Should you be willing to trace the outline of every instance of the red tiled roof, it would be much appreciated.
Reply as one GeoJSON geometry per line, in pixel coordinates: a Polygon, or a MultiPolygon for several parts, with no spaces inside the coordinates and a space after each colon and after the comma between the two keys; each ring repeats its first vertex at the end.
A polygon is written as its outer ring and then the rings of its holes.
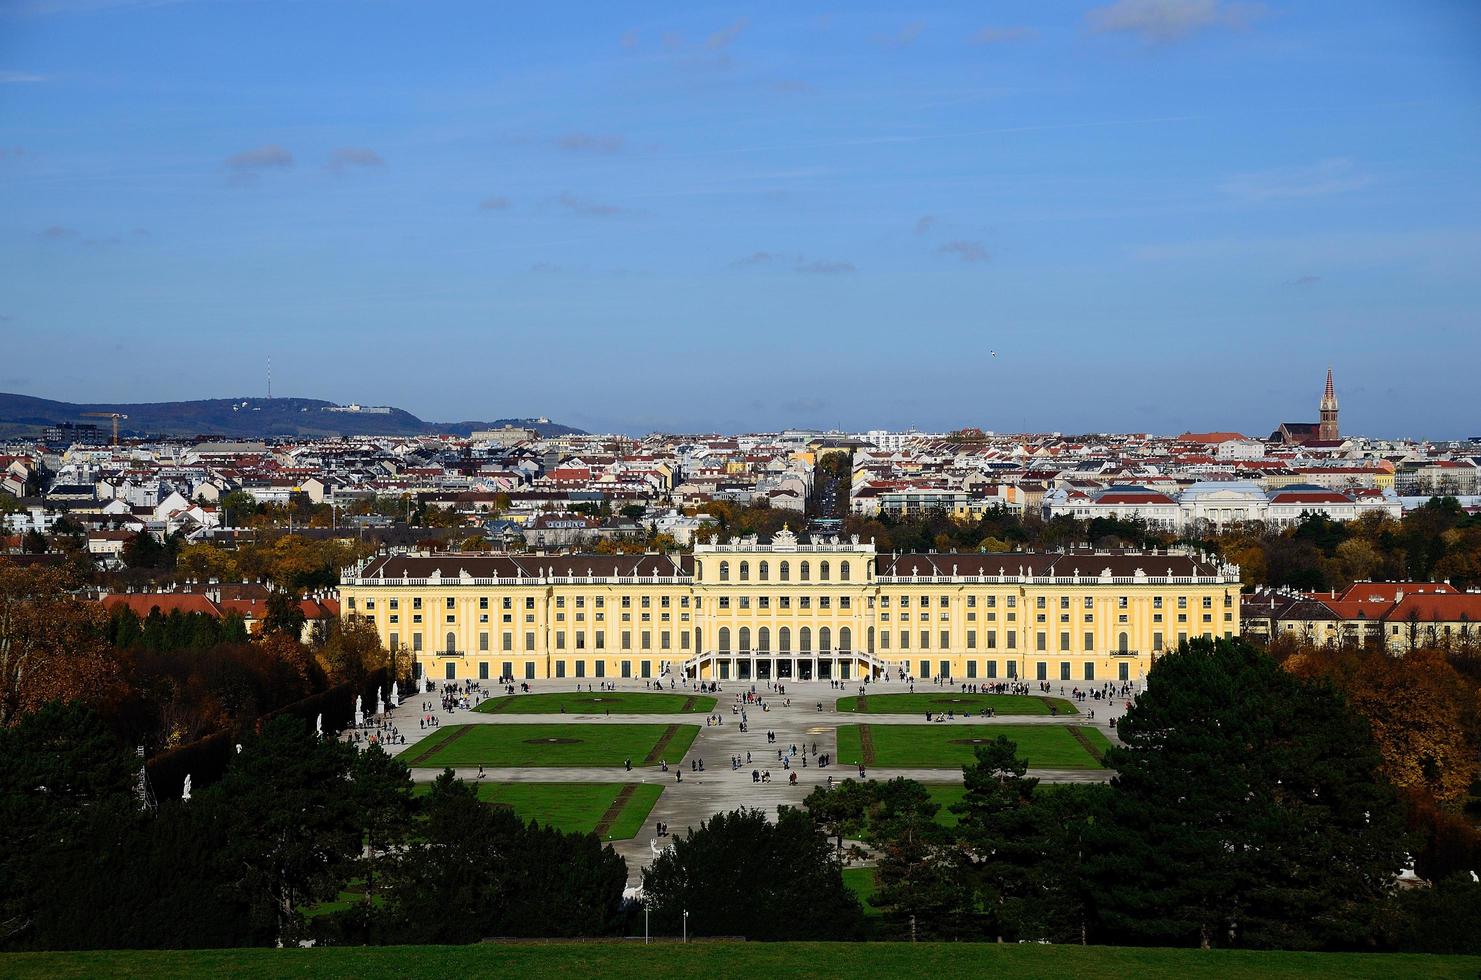
{"type": "Polygon", "coordinates": [[[218,617],[222,614],[221,608],[205,595],[192,593],[136,593],[132,594],[113,594],[105,596],[99,601],[110,612],[122,606],[127,606],[142,619],[148,616],[154,608],[158,608],[163,616],[178,610],[181,614],[200,613],[218,617]]]}
{"type": "Polygon", "coordinates": [[[1403,622],[1412,620],[1420,622],[1458,622],[1465,620],[1481,624],[1481,594],[1468,593],[1446,595],[1426,594],[1406,595],[1384,618],[1390,622],[1403,622]]]}

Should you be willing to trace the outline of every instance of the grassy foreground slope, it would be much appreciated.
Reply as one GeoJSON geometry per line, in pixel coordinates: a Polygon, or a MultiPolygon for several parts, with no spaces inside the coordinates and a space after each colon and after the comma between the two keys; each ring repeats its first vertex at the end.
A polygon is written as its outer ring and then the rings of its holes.
{"type": "Polygon", "coordinates": [[[1481,969],[1481,957],[1447,957],[1410,954],[1339,954],[1027,945],[863,943],[850,944],[697,942],[686,946],[669,942],[644,947],[640,941],[426,947],[87,952],[0,955],[0,974],[10,978],[175,977],[228,976],[243,978],[385,976],[415,977],[580,975],[595,973],[614,980],[678,976],[868,977],[914,975],[961,977],[997,973],[1022,978],[1105,980],[1175,976],[1180,980],[1244,978],[1442,978],[1476,977],[1481,969]]]}

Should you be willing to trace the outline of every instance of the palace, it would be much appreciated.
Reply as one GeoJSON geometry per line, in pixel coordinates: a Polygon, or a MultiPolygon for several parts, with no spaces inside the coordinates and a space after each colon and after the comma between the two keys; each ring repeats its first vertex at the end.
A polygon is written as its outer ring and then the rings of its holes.
{"type": "Polygon", "coordinates": [[[438,680],[651,678],[670,671],[705,680],[856,679],[901,671],[923,680],[949,676],[954,682],[1023,679],[1081,683],[1141,679],[1157,655],[1188,638],[1239,634],[1239,569],[1201,555],[1177,550],[1137,552],[1086,549],[1049,552],[877,554],[873,542],[831,539],[807,544],[785,529],[765,545],[752,538],[696,546],[693,555],[397,554],[379,556],[343,571],[341,615],[373,621],[388,649],[411,652],[416,676],[438,680]]]}

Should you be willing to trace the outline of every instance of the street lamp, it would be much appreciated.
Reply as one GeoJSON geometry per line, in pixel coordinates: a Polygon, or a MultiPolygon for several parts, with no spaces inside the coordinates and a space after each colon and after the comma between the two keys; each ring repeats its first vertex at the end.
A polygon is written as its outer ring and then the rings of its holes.
{"type": "Polygon", "coordinates": [[[683,929],[682,936],[682,941],[687,944],[687,921],[689,914],[687,909],[683,911],[682,920],[682,925],[683,929]]]}

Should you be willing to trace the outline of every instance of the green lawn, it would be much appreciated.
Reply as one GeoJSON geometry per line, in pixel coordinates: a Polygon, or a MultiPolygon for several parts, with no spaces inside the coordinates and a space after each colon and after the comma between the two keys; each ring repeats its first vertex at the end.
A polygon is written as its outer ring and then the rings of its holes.
{"type": "MultiPolygon", "coordinates": [[[[567,832],[589,833],[595,831],[604,816],[617,800],[625,785],[634,787],[624,805],[603,835],[603,840],[626,840],[636,836],[662,793],[662,786],[655,784],[609,782],[601,783],[516,783],[483,781],[477,784],[478,798],[487,803],[511,807],[519,817],[567,832]]],[[[415,792],[421,796],[430,790],[430,784],[419,784],[415,792]]]]}
{"type": "Polygon", "coordinates": [[[940,806],[940,810],[936,814],[934,822],[946,827],[955,827],[959,822],[958,816],[950,811],[951,806],[960,802],[964,798],[966,791],[965,786],[960,784],[926,784],[926,789],[930,798],[940,806]]]}
{"type": "MultiPolygon", "coordinates": [[[[1055,769],[1098,769],[1103,767],[1074,737],[1064,725],[968,725],[931,723],[919,725],[845,725],[838,728],[838,761],[846,765],[864,764],[892,768],[957,768],[974,760],[975,740],[990,740],[998,736],[1005,736],[1017,744],[1019,757],[1027,759],[1029,767],[1055,769]],[[867,729],[873,742],[874,754],[872,761],[863,760],[860,728],[867,729]]],[[[1096,729],[1083,727],[1082,732],[1091,743],[1103,750],[1109,746],[1107,739],[1096,729]]]]}
{"type": "Polygon", "coordinates": [[[1475,978],[1481,970],[1481,957],[1386,954],[1304,953],[980,943],[809,943],[665,942],[647,946],[638,941],[521,943],[444,947],[422,947],[24,953],[0,955],[0,975],[19,980],[63,980],[101,977],[229,977],[233,978],[390,976],[444,980],[451,976],[580,976],[599,972],[605,980],[652,980],[656,977],[760,976],[865,978],[890,976],[951,977],[998,975],[1049,980],[1121,980],[1126,977],[1177,977],[1181,980],[1366,980],[1475,978]]]}
{"type": "MultiPolygon", "coordinates": [[[[1073,715],[1078,713],[1073,704],[1065,699],[1056,698],[1002,694],[966,694],[943,689],[934,693],[901,693],[864,696],[866,713],[916,714],[950,712],[960,715],[967,711],[977,716],[990,707],[997,715],[1048,715],[1051,703],[1060,715],[1073,715]]],[[[858,712],[859,696],[839,698],[835,708],[841,712],[858,712]]]]}
{"type": "Polygon", "coordinates": [[[516,695],[492,698],[478,705],[475,710],[482,713],[535,714],[590,714],[604,715],[609,712],[617,714],[655,714],[706,713],[712,711],[716,703],[715,697],[679,693],[637,692],[574,692],[564,692],[516,695]]]}
{"type": "Polygon", "coordinates": [[[881,916],[883,912],[869,904],[869,899],[878,889],[876,878],[876,868],[872,867],[846,868],[842,870],[844,884],[855,893],[864,909],[865,914],[869,916],[881,916]]]}
{"type": "Polygon", "coordinates": [[[661,758],[673,764],[681,760],[698,733],[698,725],[556,723],[552,724],[484,724],[449,726],[404,751],[400,756],[412,767],[530,767],[573,766],[619,767],[629,758],[635,768],[656,763],[644,762],[669,729],[674,732],[661,752],[661,758]]]}

